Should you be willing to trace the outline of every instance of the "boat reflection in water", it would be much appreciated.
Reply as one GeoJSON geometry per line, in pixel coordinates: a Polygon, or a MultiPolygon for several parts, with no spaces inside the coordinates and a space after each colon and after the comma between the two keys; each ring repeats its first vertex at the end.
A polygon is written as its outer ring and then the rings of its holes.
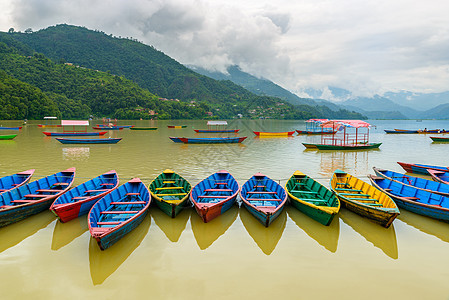
{"type": "Polygon", "coordinates": [[[65,147],[67,148],[62,148],[62,156],[63,160],[81,161],[88,160],[90,155],[90,148],[88,147],[65,147]]]}
{"type": "Polygon", "coordinates": [[[441,221],[416,214],[405,210],[401,210],[401,214],[398,217],[400,220],[424,233],[434,236],[445,242],[449,242],[449,224],[441,221]]]}
{"type": "Polygon", "coordinates": [[[90,271],[93,284],[97,285],[101,284],[121,266],[125,261],[141,243],[147,234],[149,230],[151,222],[151,217],[145,217],[142,223],[126,235],[111,247],[104,251],[100,250],[96,241],[92,238],[90,238],[89,245],[89,257],[90,271]]]}
{"type": "Polygon", "coordinates": [[[182,233],[185,229],[190,216],[190,210],[186,209],[182,210],[175,218],[172,218],[166,214],[156,207],[153,207],[150,212],[150,216],[151,215],[156,224],[171,242],[177,242],[179,239],[182,233]]]}
{"type": "Polygon", "coordinates": [[[67,223],[63,223],[57,220],[54,228],[52,241],[51,248],[53,250],[58,250],[63,247],[67,245],[87,231],[88,231],[88,227],[87,220],[86,216],[82,216],[74,219],[67,223]]]}
{"type": "Polygon", "coordinates": [[[394,228],[394,222],[389,228],[385,228],[373,222],[366,218],[360,216],[346,209],[341,209],[339,214],[344,223],[348,225],[368,241],[381,250],[389,257],[394,259],[398,259],[398,249],[396,236],[394,228]]]}
{"type": "Polygon", "coordinates": [[[0,228],[0,253],[22,242],[22,241],[38,232],[40,230],[46,227],[55,220],[54,214],[49,211],[44,211],[44,212],[34,215],[23,220],[19,222],[0,228]]]}
{"type": "Polygon", "coordinates": [[[325,226],[302,213],[293,207],[290,206],[286,208],[288,215],[296,224],[299,227],[308,235],[330,252],[335,253],[337,249],[340,230],[340,222],[337,214],[334,219],[329,226],[325,226]]]}
{"type": "Polygon", "coordinates": [[[273,252],[281,237],[285,229],[287,216],[285,210],[281,212],[277,219],[272,222],[269,227],[266,227],[262,224],[246,209],[242,207],[239,211],[240,213],[240,218],[246,230],[264,254],[269,255],[273,252]]]}
{"type": "Polygon", "coordinates": [[[198,215],[196,211],[192,209],[191,214],[190,220],[193,233],[197,243],[200,249],[203,250],[207,249],[210,246],[221,236],[225,233],[234,222],[237,218],[238,212],[239,210],[237,205],[233,205],[230,209],[223,214],[215,218],[208,223],[204,223],[200,216],[198,215]]]}

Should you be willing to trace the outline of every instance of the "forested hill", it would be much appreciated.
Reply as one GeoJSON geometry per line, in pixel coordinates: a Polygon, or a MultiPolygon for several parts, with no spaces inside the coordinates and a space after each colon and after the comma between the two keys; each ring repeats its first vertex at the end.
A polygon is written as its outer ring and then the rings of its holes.
{"type": "Polygon", "coordinates": [[[125,77],[135,82],[140,86],[161,97],[172,99],[178,99],[182,102],[188,102],[193,101],[210,105],[214,116],[225,118],[235,117],[239,114],[249,118],[262,117],[297,119],[313,117],[364,118],[361,114],[343,110],[335,112],[320,106],[294,106],[277,98],[265,96],[258,96],[229,81],[219,81],[196,73],[154,48],[131,39],[118,37],[80,27],[68,25],[58,25],[32,33],[10,33],[9,36],[37,52],[42,53],[57,63],[70,63],[94,70],[98,70],[125,77]]]}

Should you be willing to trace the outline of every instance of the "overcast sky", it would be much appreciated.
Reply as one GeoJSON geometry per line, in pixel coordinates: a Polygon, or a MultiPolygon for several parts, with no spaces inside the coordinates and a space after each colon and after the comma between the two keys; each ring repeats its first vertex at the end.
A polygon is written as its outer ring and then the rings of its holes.
{"type": "Polygon", "coordinates": [[[408,0],[244,0],[165,0],[0,0],[0,31],[6,31],[11,27],[20,32],[30,27],[35,31],[53,25],[64,23],[83,26],[117,36],[133,37],[162,51],[183,64],[191,64],[223,71],[227,65],[238,64],[246,72],[269,79],[298,94],[305,88],[322,89],[330,85],[350,90],[356,95],[381,94],[386,91],[440,92],[449,90],[449,0],[412,1],[408,0]]]}

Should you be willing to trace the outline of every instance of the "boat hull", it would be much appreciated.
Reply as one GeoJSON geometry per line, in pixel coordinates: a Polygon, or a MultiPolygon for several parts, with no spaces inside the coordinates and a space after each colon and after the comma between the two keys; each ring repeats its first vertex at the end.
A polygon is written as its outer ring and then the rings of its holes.
{"type": "Polygon", "coordinates": [[[438,142],[445,142],[449,143],[449,137],[441,137],[431,136],[429,137],[433,140],[431,141],[438,142]]]}
{"type": "Polygon", "coordinates": [[[122,130],[125,128],[123,127],[108,127],[104,126],[100,127],[96,126],[98,127],[92,127],[93,129],[98,130],[122,130]]]}
{"type": "Polygon", "coordinates": [[[261,132],[253,131],[255,135],[260,136],[292,136],[295,132],[296,131],[280,132],[261,132]]]}
{"type": "Polygon", "coordinates": [[[155,127],[131,127],[130,130],[156,130],[159,128],[155,127]]]}
{"type": "Polygon", "coordinates": [[[0,140],[10,140],[14,139],[17,135],[18,134],[12,134],[10,135],[0,135],[0,140]]]}
{"type": "Polygon", "coordinates": [[[199,129],[194,129],[195,132],[200,133],[236,133],[240,130],[238,129],[221,130],[215,130],[199,129]]]}
{"type": "Polygon", "coordinates": [[[337,131],[314,131],[300,130],[296,130],[296,132],[300,135],[331,135],[336,134],[337,131]]]}
{"type": "Polygon", "coordinates": [[[19,130],[23,127],[22,126],[16,127],[4,127],[0,126],[0,130],[19,130]]]}
{"type": "Polygon", "coordinates": [[[122,138],[111,138],[91,139],[79,139],[71,138],[73,139],[67,138],[56,138],[56,140],[57,140],[63,144],[115,144],[119,142],[122,138]]]}
{"type": "Polygon", "coordinates": [[[103,132],[72,132],[74,133],[68,132],[42,132],[47,136],[99,136],[104,135],[108,132],[105,131],[103,132]]]}
{"type": "Polygon", "coordinates": [[[342,146],[335,145],[315,144],[316,148],[319,150],[358,150],[375,149],[379,148],[382,143],[370,143],[366,144],[361,144],[341,145],[342,146]]]}
{"type": "Polygon", "coordinates": [[[175,142],[182,142],[186,144],[223,144],[236,143],[240,143],[244,141],[247,137],[228,137],[208,138],[174,138],[170,137],[171,140],[175,142]]]}

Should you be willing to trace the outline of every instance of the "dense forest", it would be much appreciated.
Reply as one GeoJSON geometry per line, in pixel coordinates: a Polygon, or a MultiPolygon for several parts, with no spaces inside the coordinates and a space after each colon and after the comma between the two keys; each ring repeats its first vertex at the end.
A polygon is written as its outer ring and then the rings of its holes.
{"type": "MultiPolygon", "coordinates": [[[[256,95],[229,81],[218,81],[194,72],[152,47],[130,39],[113,37],[97,31],[92,31],[82,27],[59,25],[32,33],[0,33],[0,70],[4,70],[0,83],[9,86],[9,90],[18,89],[19,82],[30,91],[35,90],[42,102],[42,111],[22,110],[15,112],[11,109],[1,112],[6,119],[39,118],[47,114],[59,115],[65,118],[86,118],[91,115],[99,117],[107,116],[122,119],[146,119],[150,118],[171,119],[233,118],[237,117],[252,118],[304,119],[312,117],[345,118],[364,118],[360,114],[343,110],[335,112],[324,106],[293,105],[277,98],[256,95]],[[14,79],[16,84],[12,85],[14,79]]],[[[3,107],[18,107],[16,103],[29,101],[29,94],[20,95],[20,91],[10,92],[20,99],[14,98],[16,102],[12,103],[11,97],[2,96],[3,107]]]]}

